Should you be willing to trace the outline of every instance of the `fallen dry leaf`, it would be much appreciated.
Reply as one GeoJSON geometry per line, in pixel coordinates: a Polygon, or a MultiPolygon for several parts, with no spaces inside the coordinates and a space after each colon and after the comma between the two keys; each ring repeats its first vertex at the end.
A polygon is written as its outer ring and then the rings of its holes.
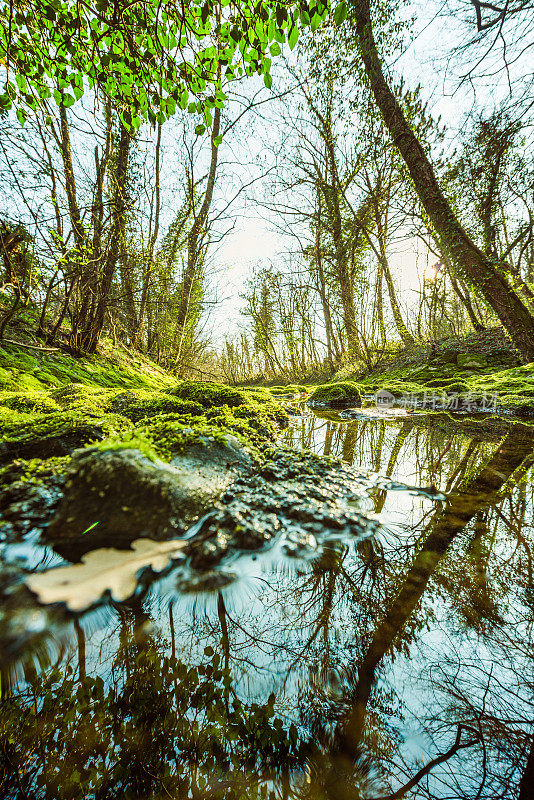
{"type": "Polygon", "coordinates": [[[29,576],[26,580],[27,587],[38,596],[41,603],[46,604],[64,602],[71,611],[83,611],[96,603],[108,589],[114,601],[124,601],[134,594],[137,584],[137,575],[140,569],[150,567],[156,572],[160,572],[168,566],[172,559],[177,558],[188,543],[181,540],[158,542],[144,538],[133,541],[130,550],[120,550],[113,548],[101,548],[83,555],[81,563],[71,566],[59,567],[29,576]]]}

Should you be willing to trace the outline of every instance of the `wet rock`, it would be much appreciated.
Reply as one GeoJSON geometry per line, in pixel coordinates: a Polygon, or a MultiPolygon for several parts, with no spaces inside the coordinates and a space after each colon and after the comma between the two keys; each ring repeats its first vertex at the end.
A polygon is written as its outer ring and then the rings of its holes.
{"type": "Polygon", "coordinates": [[[267,461],[259,473],[240,476],[216,505],[203,530],[203,536],[208,538],[209,550],[202,542],[193,552],[191,564],[197,571],[209,567],[236,551],[250,551],[259,550],[269,545],[278,537],[285,539],[287,552],[296,555],[304,549],[318,546],[335,532],[336,537],[348,538],[370,536],[380,527],[378,521],[368,518],[354,506],[361,497],[368,480],[349,467],[305,454],[281,450],[267,461]]]}
{"type": "Polygon", "coordinates": [[[65,485],[65,494],[48,528],[47,535],[55,544],[56,549],[71,560],[78,560],[82,553],[99,546],[127,546],[130,541],[144,534],[158,539],[176,535],[218,497],[235,478],[238,469],[244,469],[248,462],[248,455],[232,436],[225,443],[217,442],[194,446],[169,464],[159,461],[152,461],[138,450],[130,449],[101,450],[92,448],[81,451],[73,456],[65,485]],[[59,547],[59,543],[67,543],[68,555],[59,547]]]}
{"type": "Polygon", "coordinates": [[[0,464],[6,464],[15,459],[25,459],[58,457],[68,455],[78,448],[89,442],[102,440],[105,436],[103,428],[98,424],[81,423],[74,425],[66,424],[47,435],[0,442],[0,464]]]}
{"type": "Polygon", "coordinates": [[[5,531],[7,540],[11,540],[18,535],[23,535],[33,528],[43,528],[61,499],[61,489],[63,481],[58,478],[54,478],[42,483],[34,484],[24,481],[16,481],[3,490],[0,501],[0,531],[5,531]]]}

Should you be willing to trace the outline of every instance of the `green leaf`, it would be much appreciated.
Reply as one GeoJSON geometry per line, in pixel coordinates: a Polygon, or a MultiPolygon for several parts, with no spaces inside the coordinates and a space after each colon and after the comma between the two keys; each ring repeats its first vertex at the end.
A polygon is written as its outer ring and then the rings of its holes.
{"type": "Polygon", "coordinates": [[[312,16],[311,23],[311,28],[312,32],[315,32],[319,26],[321,24],[322,20],[321,16],[319,14],[315,14],[312,16]]]}
{"type": "Polygon", "coordinates": [[[221,134],[220,135],[213,137],[213,143],[215,147],[219,147],[220,143],[221,144],[223,137],[221,134]]]}
{"type": "Polygon", "coordinates": [[[345,0],[341,0],[336,7],[334,11],[334,20],[337,26],[340,26],[345,20],[347,16],[348,11],[347,6],[345,0]]]}
{"type": "Polygon", "coordinates": [[[273,57],[280,55],[281,51],[281,49],[279,44],[275,42],[270,47],[270,52],[273,57]]]}
{"type": "Polygon", "coordinates": [[[269,89],[271,88],[272,84],[272,77],[270,74],[266,73],[264,75],[264,80],[265,86],[269,89]]]}
{"type": "Polygon", "coordinates": [[[200,124],[195,127],[195,132],[197,136],[200,136],[204,134],[206,130],[206,126],[202,124],[200,124]]]}
{"type": "Polygon", "coordinates": [[[288,40],[288,44],[292,50],[295,46],[298,40],[299,35],[298,28],[294,24],[291,31],[288,40]]]}
{"type": "Polygon", "coordinates": [[[21,126],[23,126],[26,120],[27,116],[27,115],[24,109],[20,108],[19,107],[16,111],[16,115],[19,122],[20,122],[21,126]]]}

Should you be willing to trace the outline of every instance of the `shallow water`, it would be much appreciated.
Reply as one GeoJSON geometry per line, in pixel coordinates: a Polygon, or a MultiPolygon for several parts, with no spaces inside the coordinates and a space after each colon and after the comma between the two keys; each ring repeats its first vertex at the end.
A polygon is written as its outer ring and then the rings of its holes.
{"type": "MultiPolygon", "coordinates": [[[[532,734],[534,722],[534,666],[533,505],[531,471],[534,441],[525,425],[490,431],[461,422],[452,427],[437,419],[430,426],[417,418],[343,421],[338,414],[315,414],[302,408],[282,437],[281,444],[343,459],[372,476],[356,501],[363,512],[383,523],[377,534],[348,540],[331,531],[320,546],[291,555],[277,541],[264,553],[233,556],[220,569],[235,579],[219,590],[195,591],[179,566],[127,604],[109,603],[83,615],[59,620],[50,637],[28,636],[27,652],[3,670],[0,712],[0,796],[8,798],[363,798],[534,798],[532,734]],[[390,475],[399,486],[373,478],[390,475]]],[[[59,554],[31,539],[3,549],[4,560],[30,570],[63,563],[59,554]]],[[[8,612],[20,616],[19,636],[54,622],[35,604],[8,612]]]]}

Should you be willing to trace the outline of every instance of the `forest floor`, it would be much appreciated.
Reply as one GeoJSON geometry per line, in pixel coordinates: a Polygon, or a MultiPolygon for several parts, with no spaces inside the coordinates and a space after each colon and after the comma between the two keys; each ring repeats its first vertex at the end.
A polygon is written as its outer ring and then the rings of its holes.
{"type": "Polygon", "coordinates": [[[383,357],[373,369],[357,369],[348,364],[331,379],[313,390],[310,399],[313,405],[333,405],[337,399],[339,405],[349,405],[359,398],[370,399],[377,391],[389,392],[395,404],[410,408],[462,411],[486,411],[525,417],[534,416],[534,364],[522,364],[519,355],[501,328],[494,328],[460,337],[448,337],[432,344],[428,343],[401,350],[383,357]]]}
{"type": "Polygon", "coordinates": [[[180,556],[188,560],[184,591],[216,588],[229,577],[213,570],[228,554],[260,550],[283,529],[286,549],[300,552],[313,534],[332,527],[355,534],[374,521],[366,521],[346,503],[360,477],[337,459],[320,457],[281,446],[277,436],[289,419],[286,407],[264,388],[239,389],[214,383],[178,380],[147,360],[107,341],[96,355],[78,359],[61,350],[43,348],[19,325],[0,346],[0,641],[11,643],[0,658],[15,659],[28,650],[28,636],[34,637],[35,599],[29,595],[28,584],[46,607],[41,630],[62,629],[66,623],[66,608],[82,610],[105,601],[109,589],[114,599],[125,599],[168,559],[170,543],[180,541],[180,556]],[[102,548],[115,548],[113,558],[133,563],[133,585],[118,586],[88,579],[86,590],[65,595],[63,584],[39,589],[28,581],[33,569],[1,555],[28,542],[34,549],[49,548],[64,561],[78,564],[90,554],[89,573],[102,548]],[[143,562],[147,545],[151,550],[143,562]]]}
{"type": "MultiPolygon", "coordinates": [[[[484,426],[493,425],[495,436],[502,436],[518,414],[529,415],[534,397],[533,365],[521,366],[498,332],[491,332],[409,356],[398,354],[383,370],[317,386],[233,387],[215,383],[177,379],[144,357],[106,339],[96,355],[77,359],[62,349],[47,348],[32,336],[32,319],[20,320],[0,346],[0,550],[31,541],[73,564],[101,548],[118,547],[126,560],[146,548],[148,535],[154,564],[165,560],[169,544],[179,537],[189,572],[184,591],[218,587],[227,578],[215,569],[231,553],[258,551],[284,531],[284,547],[296,554],[330,529],[360,532],[371,524],[346,502],[364,478],[337,458],[320,456],[281,445],[279,434],[290,418],[309,415],[306,405],[353,407],[336,415],[335,423],[343,422],[343,413],[363,415],[372,410],[374,390],[387,389],[398,400],[404,395],[422,398],[419,410],[400,412],[410,415],[410,424],[472,426],[482,435],[484,426]],[[426,413],[431,392],[479,400],[492,393],[506,414],[474,414],[426,413]]],[[[11,641],[10,659],[27,646],[25,635],[35,609],[25,584],[29,574],[22,564],[0,562],[0,641],[11,641]]],[[[90,580],[87,596],[74,595],[63,600],[84,608],[100,603],[112,585],[95,590],[90,580]]],[[[42,630],[65,621],[55,602],[42,630]]],[[[45,589],[58,601],[62,599],[60,586],[45,589]]],[[[134,567],[134,584],[146,572],[134,567]]],[[[152,560],[143,565],[151,571],[152,560]]]]}

